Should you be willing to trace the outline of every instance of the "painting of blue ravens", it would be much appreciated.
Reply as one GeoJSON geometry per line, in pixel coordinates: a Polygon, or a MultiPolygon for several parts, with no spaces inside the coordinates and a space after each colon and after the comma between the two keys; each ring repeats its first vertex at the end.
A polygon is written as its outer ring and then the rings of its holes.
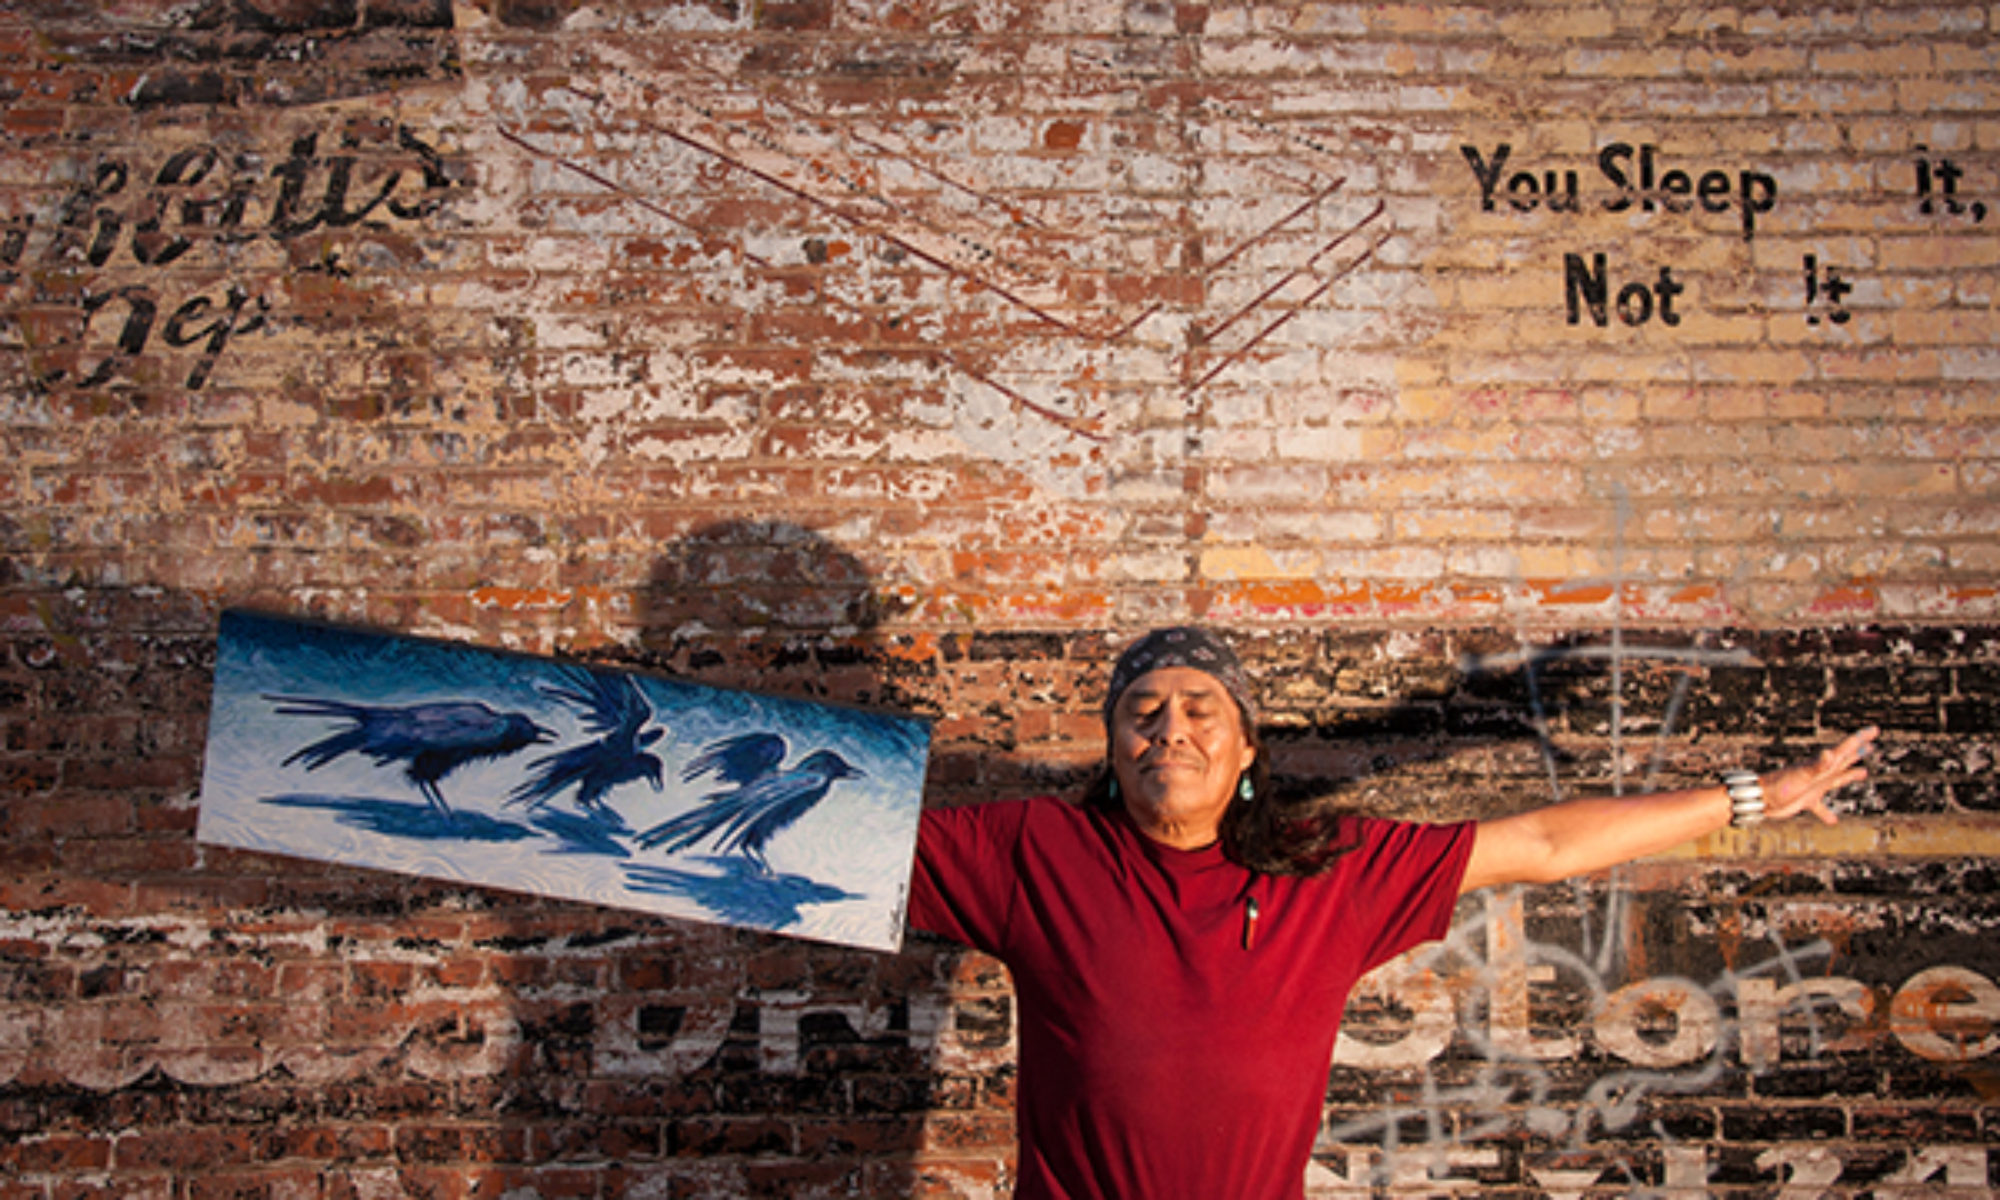
{"type": "Polygon", "coordinates": [[[205,843],[500,888],[874,949],[899,947],[930,733],[922,721],[591,666],[232,610],[221,619],[197,837],[205,843]]]}

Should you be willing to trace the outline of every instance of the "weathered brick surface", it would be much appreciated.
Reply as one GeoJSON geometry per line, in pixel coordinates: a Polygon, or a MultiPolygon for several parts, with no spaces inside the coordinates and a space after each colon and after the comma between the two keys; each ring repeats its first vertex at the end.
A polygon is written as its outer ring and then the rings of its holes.
{"type": "Polygon", "coordinates": [[[1260,677],[1272,748],[1289,783],[1409,817],[1446,818],[1782,761],[1862,721],[1885,727],[1881,770],[1840,827],[1729,835],[1583,885],[1469,899],[1455,934],[1358,996],[1330,1092],[1312,1194],[1978,1196],[2000,1188],[1991,1097],[2000,1008],[1993,887],[1999,687],[1999,109],[1990,5],[1845,3],[1809,6],[927,4],[374,0],[14,1],[0,12],[0,1197],[1001,1196],[1009,1192],[1013,1024],[1004,970],[936,943],[879,957],[197,846],[193,840],[216,614],[249,605],[925,714],[936,722],[936,803],[1072,786],[1098,756],[1104,664],[1132,629],[1195,616],[1237,628],[1260,677]]]}
{"type": "MultiPolygon", "coordinates": [[[[1779,761],[1861,710],[1896,706],[1883,772],[1837,833],[1717,838],[1694,857],[1642,865],[1585,885],[1468,899],[1451,940],[1380,977],[1356,1002],[1328,1096],[1328,1135],[1313,1178],[1326,1195],[1421,1175],[1425,1163],[1493,1191],[1575,1184],[1767,1188],[1810,1168],[1854,1186],[1984,1185],[1990,1109],[1981,1080],[1994,1045],[1992,854],[1984,737],[1946,728],[1954,707],[1991,702],[1990,628],[1855,626],[1800,632],[1622,630],[1619,659],[1601,634],[1524,644],[1512,631],[1286,631],[1248,640],[1278,761],[1291,785],[1422,818],[1495,811],[1566,791],[1703,775],[1725,761],[1779,761]]],[[[1012,1028],[1004,972],[988,960],[922,941],[900,956],[871,955],[189,846],[187,781],[156,799],[183,817],[141,824],[142,787],[115,778],[63,783],[113,750],[83,735],[27,754],[54,773],[48,793],[122,802],[122,821],[69,822],[37,792],[9,798],[6,846],[22,867],[0,893],[8,914],[0,1071],[9,1168],[37,1188],[108,1177],[122,1189],[307,1195],[526,1187],[539,1194],[981,1194],[1006,1178],[1012,1028]]],[[[1101,634],[965,635],[925,646],[834,639],[665,641],[634,665],[823,695],[833,678],[947,720],[932,784],[941,803],[1065,782],[1095,746],[1101,634]],[[1022,721],[1021,696],[1075,721],[1022,721]]],[[[67,637],[66,650],[119,697],[136,695],[138,636],[104,630],[67,637]]],[[[152,652],[185,676],[176,703],[111,705],[142,729],[199,716],[201,654],[152,652]]],[[[7,661],[27,664],[43,643],[15,638],[7,661]]]]}

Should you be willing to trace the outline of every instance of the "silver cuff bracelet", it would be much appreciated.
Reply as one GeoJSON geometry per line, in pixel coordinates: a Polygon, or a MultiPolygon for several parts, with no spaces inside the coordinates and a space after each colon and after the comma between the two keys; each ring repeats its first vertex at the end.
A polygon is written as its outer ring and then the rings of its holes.
{"type": "Polygon", "coordinates": [[[1725,773],[1721,778],[1730,800],[1732,810],[1731,825],[1739,827],[1754,825],[1764,820],[1766,807],[1760,778],[1755,772],[1736,770],[1725,773]]]}

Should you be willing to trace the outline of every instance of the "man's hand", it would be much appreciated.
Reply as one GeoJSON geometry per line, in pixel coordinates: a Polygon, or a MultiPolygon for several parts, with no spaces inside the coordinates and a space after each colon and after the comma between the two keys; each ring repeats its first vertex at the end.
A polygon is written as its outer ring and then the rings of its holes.
{"type": "Polygon", "coordinates": [[[1825,824],[1833,825],[1839,820],[1827,802],[1828,797],[1843,788],[1866,778],[1868,772],[1859,763],[1869,753],[1880,730],[1875,727],[1867,727],[1851,735],[1836,746],[1823,751],[1810,762],[1791,766],[1762,778],[1767,817],[1775,821],[1809,811],[1825,824]]]}

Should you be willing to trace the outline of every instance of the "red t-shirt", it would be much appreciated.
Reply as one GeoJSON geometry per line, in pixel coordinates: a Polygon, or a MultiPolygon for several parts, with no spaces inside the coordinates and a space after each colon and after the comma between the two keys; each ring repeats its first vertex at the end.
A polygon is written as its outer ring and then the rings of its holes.
{"type": "Polygon", "coordinates": [[[1473,838],[1471,825],[1429,826],[1356,818],[1349,835],[1358,848],[1310,879],[1253,875],[1213,848],[1180,852],[1146,839],[1131,820],[1048,799],[925,811],[911,891],[910,924],[992,953],[1012,971],[1019,1015],[1018,1198],[1258,1200],[1302,1196],[1304,1170],[1316,1132],[1337,1028],[1350,988],[1368,970],[1447,931],[1473,838]]]}

